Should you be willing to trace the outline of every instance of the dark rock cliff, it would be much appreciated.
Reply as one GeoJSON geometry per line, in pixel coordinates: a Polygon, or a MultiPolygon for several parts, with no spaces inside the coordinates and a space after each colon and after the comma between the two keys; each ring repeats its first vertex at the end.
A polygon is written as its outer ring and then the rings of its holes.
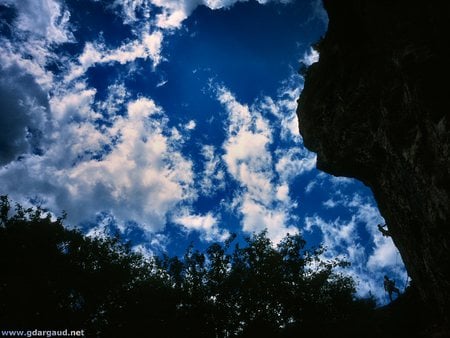
{"type": "Polygon", "coordinates": [[[307,147],[318,154],[318,168],[334,175],[356,177],[372,188],[381,212],[388,225],[394,241],[402,256],[409,274],[418,288],[425,303],[437,310],[442,318],[449,318],[450,300],[450,165],[449,153],[450,64],[450,2],[444,1],[421,2],[380,0],[323,0],[329,16],[329,26],[325,37],[317,45],[321,60],[308,69],[304,89],[299,100],[298,114],[301,134],[307,147]]]}

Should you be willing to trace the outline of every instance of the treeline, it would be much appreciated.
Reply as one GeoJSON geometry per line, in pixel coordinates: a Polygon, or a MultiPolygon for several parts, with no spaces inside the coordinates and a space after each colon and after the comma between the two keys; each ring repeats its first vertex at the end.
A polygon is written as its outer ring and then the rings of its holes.
{"type": "Polygon", "coordinates": [[[7,197],[3,196],[0,201],[0,329],[84,329],[90,337],[291,337],[304,336],[325,337],[340,336],[367,336],[368,325],[374,305],[373,300],[359,300],[355,298],[355,284],[352,279],[336,272],[336,267],[344,267],[348,264],[338,260],[324,261],[319,258],[323,248],[307,249],[301,235],[288,235],[277,245],[273,245],[265,231],[247,238],[245,245],[238,245],[233,238],[224,243],[214,243],[203,253],[190,246],[182,257],[155,257],[147,259],[131,251],[130,246],[121,242],[119,238],[89,238],[77,231],[64,228],[62,218],[54,220],[40,209],[25,209],[17,204],[13,211],[7,197]]]}

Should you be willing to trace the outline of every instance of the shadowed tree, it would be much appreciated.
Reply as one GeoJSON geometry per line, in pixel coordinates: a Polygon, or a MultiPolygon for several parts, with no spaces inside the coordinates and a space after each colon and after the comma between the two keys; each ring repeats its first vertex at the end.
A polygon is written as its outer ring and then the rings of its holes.
{"type": "Polygon", "coordinates": [[[150,266],[142,257],[131,252],[129,246],[120,243],[119,238],[87,238],[77,231],[64,228],[62,224],[63,219],[54,219],[39,208],[26,210],[17,204],[14,215],[8,216],[11,212],[8,199],[2,196],[0,208],[0,270],[0,325],[2,329],[51,328],[70,328],[87,330],[90,336],[99,336],[110,330],[124,326],[132,316],[129,310],[139,308],[140,294],[158,295],[157,306],[146,308],[147,314],[158,307],[157,318],[147,317],[147,321],[140,323],[157,322],[170,316],[159,308],[171,298],[172,288],[162,282],[161,278],[152,274],[150,266]],[[129,318],[119,318],[126,312],[129,318]]]}
{"type": "Polygon", "coordinates": [[[272,244],[265,231],[248,237],[243,245],[232,245],[235,235],[224,243],[214,243],[203,253],[190,246],[182,258],[165,256],[146,259],[140,255],[132,252],[129,245],[122,243],[118,237],[90,238],[63,226],[63,218],[54,218],[39,208],[25,209],[17,204],[13,212],[7,197],[0,198],[0,328],[5,329],[84,329],[89,337],[120,337],[141,336],[164,337],[285,337],[307,334],[326,337],[332,332],[352,333],[348,325],[356,317],[368,312],[373,304],[360,302],[354,299],[355,286],[352,280],[336,272],[337,267],[344,268],[346,263],[338,260],[326,261],[320,258],[322,248],[305,249],[305,240],[299,235],[288,235],[277,245],[272,244]]]}

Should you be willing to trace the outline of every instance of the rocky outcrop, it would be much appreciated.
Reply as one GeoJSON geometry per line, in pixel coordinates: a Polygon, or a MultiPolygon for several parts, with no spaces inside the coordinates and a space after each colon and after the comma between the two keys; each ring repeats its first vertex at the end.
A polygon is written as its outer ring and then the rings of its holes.
{"type": "Polygon", "coordinates": [[[300,129],[305,145],[318,154],[317,167],[334,175],[356,177],[372,188],[380,210],[388,225],[392,237],[402,256],[409,274],[419,290],[424,301],[448,320],[450,305],[450,172],[449,143],[450,94],[448,90],[450,78],[450,41],[448,37],[450,22],[450,3],[445,1],[422,2],[379,0],[323,0],[329,16],[329,26],[325,37],[317,45],[321,61],[312,65],[307,71],[304,89],[299,100],[298,112],[300,129]]]}

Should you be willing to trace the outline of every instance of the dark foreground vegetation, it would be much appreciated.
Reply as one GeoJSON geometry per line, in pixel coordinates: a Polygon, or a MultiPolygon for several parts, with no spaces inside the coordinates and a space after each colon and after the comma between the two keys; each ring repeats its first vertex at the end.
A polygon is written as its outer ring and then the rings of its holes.
{"type": "Polygon", "coordinates": [[[414,308],[420,308],[414,296],[401,297],[398,309],[392,306],[376,311],[372,299],[355,299],[355,284],[350,278],[336,272],[336,267],[345,267],[346,263],[338,260],[324,261],[318,258],[323,249],[306,249],[304,240],[298,235],[286,236],[277,246],[273,245],[264,232],[248,238],[245,245],[233,244],[233,238],[223,244],[214,243],[203,253],[190,246],[183,257],[157,257],[147,259],[133,252],[117,238],[89,238],[77,231],[64,228],[62,219],[53,220],[40,209],[26,209],[16,205],[14,213],[7,198],[3,196],[0,202],[0,330],[21,329],[84,329],[88,337],[359,337],[382,337],[417,336],[417,329],[424,321],[414,308]]]}

